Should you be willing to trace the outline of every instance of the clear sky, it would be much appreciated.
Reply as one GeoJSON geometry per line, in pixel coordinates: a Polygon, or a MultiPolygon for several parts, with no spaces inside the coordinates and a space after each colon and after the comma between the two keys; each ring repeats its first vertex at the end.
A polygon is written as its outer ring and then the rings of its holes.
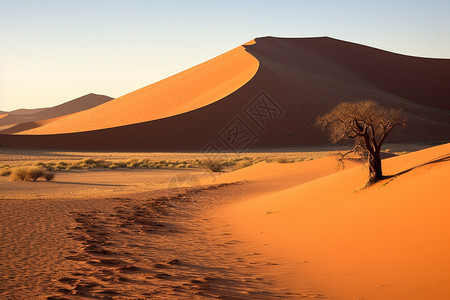
{"type": "Polygon", "coordinates": [[[381,0],[377,1],[325,1],[317,0],[277,1],[235,0],[221,1],[208,0],[200,1],[101,0],[77,1],[53,0],[26,1],[16,0],[0,0],[0,110],[53,106],[92,92],[117,97],[164,78],[214,57],[256,37],[265,36],[296,37],[327,36],[372,46],[399,53],[418,56],[450,58],[450,1],[381,0]]]}

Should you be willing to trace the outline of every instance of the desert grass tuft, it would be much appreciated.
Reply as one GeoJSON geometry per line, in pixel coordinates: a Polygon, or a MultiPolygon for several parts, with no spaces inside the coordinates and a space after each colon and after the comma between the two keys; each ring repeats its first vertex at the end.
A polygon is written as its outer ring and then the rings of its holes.
{"type": "Polygon", "coordinates": [[[293,159],[289,159],[285,157],[280,157],[275,160],[279,163],[292,163],[296,161],[293,159]]]}
{"type": "Polygon", "coordinates": [[[18,167],[12,168],[10,172],[10,176],[11,180],[16,181],[24,181],[28,180],[37,181],[38,178],[44,178],[48,181],[52,180],[55,176],[54,173],[49,172],[45,169],[41,167],[37,166],[21,166],[23,167],[18,167]],[[51,179],[46,179],[49,178],[51,179]]]}
{"type": "Polygon", "coordinates": [[[27,177],[27,173],[28,167],[16,167],[12,169],[10,174],[10,178],[15,181],[25,181],[27,177]]]}
{"type": "Polygon", "coordinates": [[[202,162],[202,166],[207,169],[213,172],[221,172],[223,168],[223,167],[220,160],[218,159],[207,159],[203,161],[202,162]]]}
{"type": "Polygon", "coordinates": [[[27,173],[26,177],[32,180],[32,181],[36,181],[38,178],[43,177],[45,173],[45,169],[41,168],[43,167],[34,166],[27,168],[26,174],[27,173]]]}
{"type": "Polygon", "coordinates": [[[0,171],[0,176],[9,176],[11,174],[11,170],[8,168],[2,168],[0,171]]]}
{"type": "Polygon", "coordinates": [[[47,172],[44,174],[44,178],[47,180],[45,181],[51,181],[55,178],[55,174],[51,172],[47,172]]]}
{"type": "Polygon", "coordinates": [[[253,162],[247,159],[242,159],[244,160],[240,160],[235,163],[233,167],[233,170],[237,170],[251,166],[253,163],[253,162]]]}

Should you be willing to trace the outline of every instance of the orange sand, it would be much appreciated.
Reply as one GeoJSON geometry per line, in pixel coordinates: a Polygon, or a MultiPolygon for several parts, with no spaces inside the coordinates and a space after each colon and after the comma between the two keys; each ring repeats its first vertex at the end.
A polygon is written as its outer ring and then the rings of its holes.
{"type": "Polygon", "coordinates": [[[257,59],[245,51],[244,46],[240,46],[206,62],[170,77],[120,97],[98,107],[52,122],[41,127],[22,132],[28,134],[51,134],[86,131],[128,125],[172,116],[194,110],[217,101],[237,90],[251,79],[257,71],[259,64],[257,59]]]}
{"type": "Polygon", "coordinates": [[[5,226],[0,227],[0,256],[7,264],[0,265],[1,297],[26,299],[35,297],[77,295],[95,298],[114,292],[129,298],[179,299],[204,297],[244,299],[450,299],[450,219],[450,210],[448,176],[450,172],[450,143],[382,161],[386,175],[396,175],[361,191],[368,172],[357,162],[350,162],[345,170],[338,170],[333,157],[289,164],[262,163],[230,173],[222,174],[183,170],[149,170],[79,171],[59,173],[55,182],[10,182],[1,177],[0,218],[5,226]],[[182,263],[170,264],[174,258],[182,263]],[[195,184],[216,185],[199,187],[195,184]]]}
{"type": "MultiPolygon", "coordinates": [[[[254,185],[254,191],[259,197],[247,196],[241,202],[231,205],[226,214],[235,228],[234,233],[239,239],[250,240],[257,244],[262,254],[289,260],[293,267],[293,275],[281,277],[284,282],[299,290],[318,289],[327,297],[335,299],[450,299],[450,221],[450,188],[448,179],[450,172],[450,143],[414,153],[384,160],[385,173],[391,175],[413,168],[408,172],[395,178],[386,180],[364,190],[359,189],[365,181],[366,172],[360,167],[349,168],[344,171],[323,176],[314,180],[309,172],[316,172],[331,162],[324,159],[298,164],[298,169],[305,168],[300,172],[274,175],[280,180],[300,183],[280,191],[263,193],[264,185],[254,185]]],[[[261,181],[265,177],[269,180],[280,166],[272,164],[254,166],[228,175],[227,180],[242,179],[261,181]]]]}
{"type": "Polygon", "coordinates": [[[13,111],[4,116],[4,118],[0,117],[0,132],[3,134],[13,134],[22,131],[28,130],[56,120],[58,118],[65,116],[91,108],[111,100],[112,98],[107,96],[90,93],[56,106],[52,107],[36,109],[21,109],[13,111]]]}

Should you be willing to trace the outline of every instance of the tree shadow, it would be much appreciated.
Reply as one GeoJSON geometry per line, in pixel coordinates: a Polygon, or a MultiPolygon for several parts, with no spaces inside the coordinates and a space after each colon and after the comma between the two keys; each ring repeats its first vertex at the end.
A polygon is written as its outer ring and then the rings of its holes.
{"type": "Polygon", "coordinates": [[[383,176],[383,179],[389,179],[394,178],[407,173],[411,171],[427,165],[449,161],[450,161],[450,154],[446,154],[421,164],[417,165],[413,167],[397,173],[392,175],[387,175],[383,176]]]}

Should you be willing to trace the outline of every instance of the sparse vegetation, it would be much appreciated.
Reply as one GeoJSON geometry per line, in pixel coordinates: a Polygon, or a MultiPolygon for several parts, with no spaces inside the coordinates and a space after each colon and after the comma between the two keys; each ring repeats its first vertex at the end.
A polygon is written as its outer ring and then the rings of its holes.
{"type": "Polygon", "coordinates": [[[29,167],[27,170],[27,178],[29,178],[34,181],[35,181],[39,178],[44,176],[45,172],[45,171],[42,167],[36,166],[32,167],[29,167]]]}
{"type": "Polygon", "coordinates": [[[219,159],[211,158],[212,159],[207,159],[202,162],[202,165],[207,169],[213,172],[221,172],[223,168],[223,167],[220,160],[219,159]]]}
{"type": "MultiPolygon", "coordinates": [[[[54,161],[44,161],[49,156],[29,156],[29,161],[18,159],[7,152],[3,156],[5,165],[0,166],[0,175],[9,176],[11,171],[15,167],[28,167],[33,166],[40,167],[48,171],[56,172],[70,170],[88,170],[102,168],[112,169],[111,170],[124,168],[135,169],[206,169],[217,172],[238,170],[264,161],[269,163],[271,162],[286,163],[309,160],[334,154],[337,151],[323,151],[317,152],[247,153],[238,153],[208,154],[207,158],[205,153],[152,153],[150,157],[148,153],[137,154],[133,153],[88,153],[87,159],[80,156],[87,153],[71,153],[53,154],[54,161]],[[100,154],[105,156],[103,157],[95,156],[100,154]],[[12,159],[7,159],[9,155],[12,159]]],[[[392,144],[391,148],[391,153],[398,154],[398,146],[392,144]]]]}
{"type": "Polygon", "coordinates": [[[279,163],[292,163],[296,161],[293,159],[289,159],[285,157],[281,157],[276,160],[279,163]]]}
{"type": "Polygon", "coordinates": [[[237,170],[251,166],[254,163],[251,160],[247,159],[242,159],[244,160],[240,160],[235,163],[233,167],[234,170],[237,170]]]}
{"type": "Polygon", "coordinates": [[[4,167],[0,169],[0,176],[8,176],[12,173],[11,172],[9,168],[10,167],[4,167]]]}
{"type": "Polygon", "coordinates": [[[27,172],[29,167],[16,167],[11,170],[11,172],[10,176],[12,180],[17,181],[25,181],[25,180],[27,177],[27,172]]]}
{"type": "Polygon", "coordinates": [[[55,174],[47,171],[47,170],[41,167],[37,166],[23,166],[19,167],[11,168],[10,175],[11,180],[16,181],[21,181],[30,180],[35,181],[39,178],[44,178],[48,181],[53,180],[55,176],[55,174]]]}
{"type": "Polygon", "coordinates": [[[46,180],[47,181],[52,181],[54,179],[55,175],[54,173],[50,172],[46,172],[44,176],[44,177],[46,180]]]}

